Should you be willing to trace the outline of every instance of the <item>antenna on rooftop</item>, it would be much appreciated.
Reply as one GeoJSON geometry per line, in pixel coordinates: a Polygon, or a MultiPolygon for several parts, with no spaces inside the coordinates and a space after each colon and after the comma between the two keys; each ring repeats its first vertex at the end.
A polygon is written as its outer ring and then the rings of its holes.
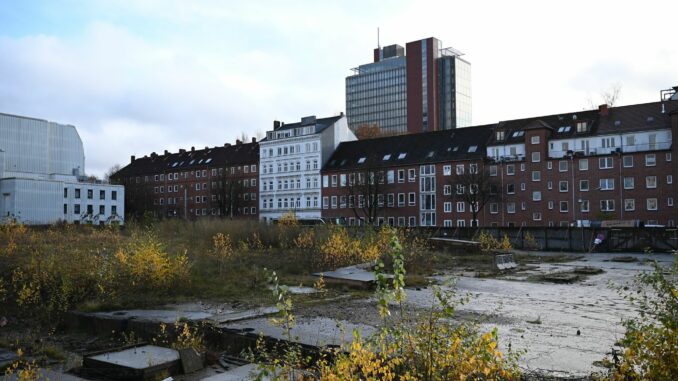
{"type": "Polygon", "coordinates": [[[380,48],[380,35],[379,26],[377,29],[377,36],[378,48],[380,48]]]}

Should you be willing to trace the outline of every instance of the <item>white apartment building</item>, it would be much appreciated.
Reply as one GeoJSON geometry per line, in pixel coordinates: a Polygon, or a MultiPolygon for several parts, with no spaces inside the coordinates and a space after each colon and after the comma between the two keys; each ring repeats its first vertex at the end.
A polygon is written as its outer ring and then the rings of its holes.
{"type": "Polygon", "coordinates": [[[260,218],[265,221],[275,221],[286,213],[294,213],[297,219],[314,219],[321,218],[321,181],[320,170],[341,142],[356,140],[355,136],[348,128],[346,117],[342,114],[338,116],[318,119],[314,116],[304,117],[299,123],[286,124],[275,121],[273,131],[268,131],[265,139],[260,142],[260,218]]]}
{"type": "Polygon", "coordinates": [[[84,170],[85,161],[83,145],[76,128],[71,125],[64,125],[44,120],[0,113],[0,195],[0,217],[4,219],[13,219],[26,224],[50,224],[62,221],[77,223],[106,224],[124,222],[124,188],[119,185],[85,181],[84,170]]]}

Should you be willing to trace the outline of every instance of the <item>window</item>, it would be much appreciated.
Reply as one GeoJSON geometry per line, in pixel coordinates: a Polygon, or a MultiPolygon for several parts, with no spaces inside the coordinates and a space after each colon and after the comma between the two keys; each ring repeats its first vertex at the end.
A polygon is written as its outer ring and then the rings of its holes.
{"type": "Polygon", "coordinates": [[[87,192],[87,199],[93,199],[93,191],[92,189],[88,189],[87,192]]]}
{"type": "Polygon", "coordinates": [[[389,193],[387,196],[387,206],[389,207],[393,207],[394,205],[394,195],[393,193],[389,193]]]}
{"type": "Polygon", "coordinates": [[[497,176],[498,174],[498,169],[496,165],[491,165],[489,168],[489,172],[490,176],[497,176]]]}
{"type": "Polygon", "coordinates": [[[526,189],[526,185],[525,183],[521,183],[520,185],[521,191],[525,191],[526,189]]]}
{"type": "Polygon", "coordinates": [[[99,214],[105,214],[105,207],[104,205],[100,205],[99,208],[99,214]]]}
{"type": "Polygon", "coordinates": [[[390,184],[394,183],[395,181],[395,174],[394,170],[388,170],[387,173],[387,183],[390,184]]]}
{"type": "Polygon", "coordinates": [[[412,216],[410,216],[408,220],[408,226],[414,227],[415,225],[416,227],[416,217],[412,216]]]}
{"type": "Polygon", "coordinates": [[[499,210],[499,204],[497,203],[490,203],[489,205],[489,209],[491,214],[498,214],[499,210]]]}
{"type": "Polygon", "coordinates": [[[445,202],[444,205],[444,212],[447,213],[451,213],[452,211],[452,203],[450,202],[445,202]]]}
{"type": "Polygon", "coordinates": [[[405,171],[401,169],[399,170],[398,171],[398,183],[404,183],[405,181],[405,171]]]}
{"type": "Polygon", "coordinates": [[[337,185],[337,175],[332,175],[331,178],[331,185],[332,187],[336,187],[337,185]]]}
{"type": "Polygon", "coordinates": [[[540,160],[540,152],[532,152],[531,155],[532,162],[539,162],[540,160]]]}
{"type": "Polygon", "coordinates": [[[540,144],[540,136],[532,136],[531,139],[531,144],[540,144]]]}
{"type": "Polygon", "coordinates": [[[507,206],[507,213],[511,213],[511,214],[515,213],[515,204],[514,202],[510,202],[506,204],[507,206]]]}
{"type": "Polygon", "coordinates": [[[552,169],[552,162],[550,161],[548,162],[547,163],[547,169],[550,170],[552,169]]]}
{"type": "Polygon", "coordinates": [[[656,154],[646,154],[645,157],[645,166],[656,166],[656,154]]]}
{"type": "Polygon", "coordinates": [[[623,178],[624,184],[624,189],[634,189],[634,177],[625,177],[623,178]]]}
{"type": "Polygon", "coordinates": [[[456,174],[459,175],[463,175],[465,170],[465,168],[463,164],[460,164],[456,165],[456,174]]]}
{"type": "Polygon", "coordinates": [[[451,169],[451,165],[444,165],[443,168],[443,175],[446,176],[450,176],[452,172],[451,169]]]}
{"type": "Polygon", "coordinates": [[[105,190],[100,190],[99,195],[99,199],[101,200],[105,200],[105,192],[106,194],[105,190]]]}
{"type": "Polygon", "coordinates": [[[416,181],[416,170],[414,169],[409,169],[408,172],[408,180],[409,182],[413,182],[416,181]]]}
{"type": "Polygon", "coordinates": [[[613,168],[613,158],[611,157],[607,157],[603,158],[600,158],[599,161],[599,169],[609,169],[613,168]]]}
{"type": "Polygon", "coordinates": [[[515,185],[513,184],[507,184],[507,194],[515,194],[515,185]]]}
{"type": "Polygon", "coordinates": [[[667,200],[667,206],[673,206],[674,204],[674,202],[673,197],[668,197],[667,200]]]}
{"type": "Polygon", "coordinates": [[[569,188],[568,181],[559,181],[559,192],[568,192],[569,188]]]}
{"type": "Polygon", "coordinates": [[[399,193],[398,196],[398,207],[404,207],[406,202],[406,198],[404,193],[399,193]]]}
{"type": "Polygon", "coordinates": [[[651,189],[656,188],[657,186],[657,177],[655,176],[646,176],[646,188],[651,189]]]}
{"type": "Polygon", "coordinates": [[[667,175],[666,178],[666,182],[667,184],[671,184],[673,183],[672,179],[672,175],[667,175]]]}
{"type": "Polygon", "coordinates": [[[332,209],[336,209],[337,207],[337,196],[331,196],[331,207],[332,209]]]}
{"type": "Polygon", "coordinates": [[[460,201],[456,203],[456,208],[457,212],[464,212],[465,210],[465,203],[461,201],[460,201]]]}
{"type": "Polygon", "coordinates": [[[580,191],[589,191],[589,180],[580,180],[580,191]]]}
{"type": "Polygon", "coordinates": [[[80,195],[81,191],[79,188],[76,188],[75,191],[75,197],[76,199],[80,199],[80,195]]]}
{"type": "Polygon", "coordinates": [[[559,206],[560,204],[560,212],[568,212],[568,201],[560,201],[559,206]]]}
{"type": "Polygon", "coordinates": [[[666,153],[665,158],[666,162],[671,162],[672,160],[672,154],[673,153],[670,152],[666,153]]]}
{"type": "Polygon", "coordinates": [[[505,137],[505,131],[497,131],[496,134],[496,140],[499,141],[503,141],[505,137]]]}
{"type": "Polygon", "coordinates": [[[590,208],[590,205],[588,200],[581,200],[580,203],[580,208],[581,212],[589,212],[590,208]]]}
{"type": "Polygon", "coordinates": [[[577,122],[577,132],[579,133],[583,133],[588,131],[588,129],[587,122],[577,122]]]}
{"type": "Polygon", "coordinates": [[[585,171],[589,169],[589,163],[588,159],[580,159],[579,162],[579,170],[581,171],[585,171]]]}
{"type": "Polygon", "coordinates": [[[615,209],[614,200],[601,200],[600,203],[600,210],[604,212],[607,211],[614,211],[615,209]]]}
{"type": "Polygon", "coordinates": [[[444,185],[443,188],[443,194],[446,195],[451,195],[452,193],[451,188],[453,187],[450,185],[444,185]]]}
{"type": "Polygon", "coordinates": [[[80,214],[80,208],[81,208],[80,204],[75,204],[74,207],[74,214],[80,214]]]}
{"type": "Polygon", "coordinates": [[[554,202],[552,201],[548,201],[548,205],[547,203],[548,206],[547,206],[549,210],[552,210],[554,207],[554,202]]]}
{"type": "Polygon", "coordinates": [[[509,175],[514,175],[515,173],[515,166],[514,164],[510,164],[506,166],[506,174],[509,175]]]}
{"type": "Polygon", "coordinates": [[[540,181],[541,177],[540,175],[540,171],[532,171],[532,181],[540,181]]]}
{"type": "Polygon", "coordinates": [[[624,210],[627,211],[634,211],[635,209],[635,199],[625,199],[624,202],[624,210]]]}
{"type": "Polygon", "coordinates": [[[564,172],[568,170],[568,162],[566,161],[559,161],[559,170],[560,172],[564,172]]]}
{"type": "Polygon", "coordinates": [[[533,191],[532,198],[533,201],[541,201],[542,198],[541,191],[533,191]]]}
{"type": "Polygon", "coordinates": [[[647,198],[646,201],[647,210],[650,211],[656,211],[658,207],[658,203],[657,198],[647,198]]]}
{"type": "Polygon", "coordinates": [[[416,193],[414,192],[410,192],[408,195],[409,200],[408,203],[411,206],[415,206],[416,204],[416,193]]]}
{"type": "Polygon", "coordinates": [[[605,179],[600,179],[600,183],[599,181],[600,186],[600,190],[613,190],[614,188],[614,179],[612,178],[603,178],[605,179]]]}
{"type": "Polygon", "coordinates": [[[633,156],[623,156],[623,167],[628,168],[633,167],[633,156]]]}
{"type": "MultiPolygon", "coordinates": [[[[323,197],[322,199],[323,205],[323,209],[328,209],[329,205],[329,198],[327,197],[323,197]]],[[[280,201],[279,203],[279,208],[280,206],[280,201]]]]}
{"type": "Polygon", "coordinates": [[[541,221],[542,217],[542,214],[539,212],[534,212],[533,215],[533,220],[536,221],[541,221]]]}

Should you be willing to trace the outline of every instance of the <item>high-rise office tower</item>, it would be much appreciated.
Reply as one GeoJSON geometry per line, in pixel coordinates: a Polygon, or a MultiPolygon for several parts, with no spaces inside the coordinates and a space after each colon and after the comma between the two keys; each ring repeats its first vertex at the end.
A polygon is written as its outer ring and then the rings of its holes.
{"type": "Polygon", "coordinates": [[[399,45],[392,45],[374,49],[374,62],[353,69],[354,74],[346,78],[346,104],[348,124],[353,131],[364,125],[377,125],[384,134],[414,133],[470,126],[472,122],[471,117],[471,67],[469,62],[461,58],[462,53],[452,48],[442,48],[442,42],[434,37],[407,43],[405,48],[399,45]]]}

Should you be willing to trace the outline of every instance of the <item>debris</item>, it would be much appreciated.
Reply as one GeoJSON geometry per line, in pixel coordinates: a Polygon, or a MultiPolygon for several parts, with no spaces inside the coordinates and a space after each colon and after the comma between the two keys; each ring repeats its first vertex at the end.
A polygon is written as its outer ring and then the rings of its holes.
{"type": "Polygon", "coordinates": [[[183,373],[191,373],[203,369],[204,366],[202,356],[193,348],[187,348],[183,349],[179,349],[179,354],[181,362],[183,373]]]}
{"type": "Polygon", "coordinates": [[[581,335],[581,331],[578,329],[576,333],[578,337],[579,336],[581,335]]]}
{"type": "Polygon", "coordinates": [[[579,278],[578,274],[567,272],[559,272],[557,273],[552,273],[543,275],[542,278],[543,280],[555,283],[572,283],[578,280],[579,278]]]}
{"type": "Polygon", "coordinates": [[[575,268],[574,273],[578,274],[589,275],[594,275],[604,273],[602,269],[594,267],[589,266],[585,266],[583,267],[579,267],[575,268]]]}
{"type": "Polygon", "coordinates": [[[617,262],[626,263],[637,262],[637,258],[630,256],[618,256],[612,258],[612,262],[617,262]]]}

